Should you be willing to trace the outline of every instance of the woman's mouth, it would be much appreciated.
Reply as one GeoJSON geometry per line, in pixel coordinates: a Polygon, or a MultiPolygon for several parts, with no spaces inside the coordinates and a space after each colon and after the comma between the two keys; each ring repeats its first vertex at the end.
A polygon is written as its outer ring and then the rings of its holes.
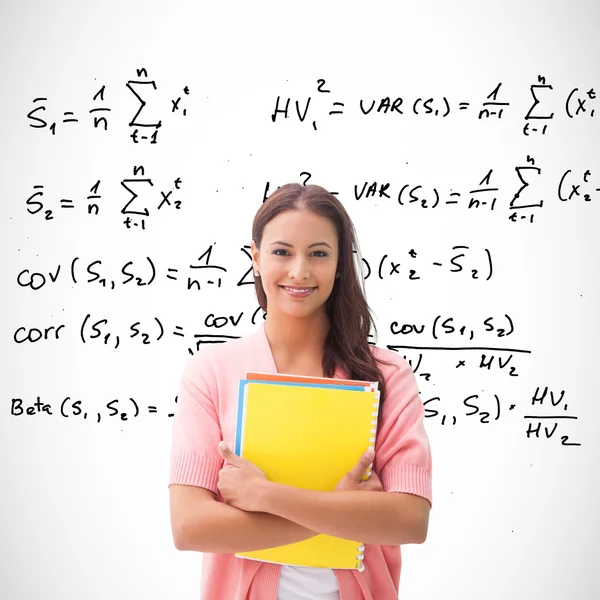
{"type": "Polygon", "coordinates": [[[284,286],[279,286],[291,296],[295,298],[303,298],[309,296],[317,287],[309,288],[292,288],[284,286]]]}

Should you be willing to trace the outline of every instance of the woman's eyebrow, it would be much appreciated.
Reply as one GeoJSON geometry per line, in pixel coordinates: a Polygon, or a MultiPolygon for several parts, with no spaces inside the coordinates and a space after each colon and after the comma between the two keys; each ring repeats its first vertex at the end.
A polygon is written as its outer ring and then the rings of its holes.
{"type": "MultiPolygon", "coordinates": [[[[311,248],[315,246],[324,245],[331,249],[331,247],[328,243],[324,242],[317,242],[308,246],[308,248],[311,248]]],[[[289,247],[293,247],[293,245],[289,243],[281,241],[276,241],[271,243],[271,245],[279,244],[282,245],[289,247]]]]}

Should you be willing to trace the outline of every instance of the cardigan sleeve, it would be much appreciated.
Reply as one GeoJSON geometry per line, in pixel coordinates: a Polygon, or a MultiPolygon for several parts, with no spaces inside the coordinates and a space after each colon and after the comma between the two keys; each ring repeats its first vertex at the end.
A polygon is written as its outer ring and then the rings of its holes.
{"type": "Polygon", "coordinates": [[[169,478],[169,484],[182,484],[206,488],[218,495],[218,474],[224,461],[218,451],[217,446],[222,439],[222,435],[216,407],[212,397],[208,383],[210,379],[210,363],[206,352],[200,352],[189,359],[183,370],[180,380],[176,410],[173,418],[169,478]]]}
{"type": "Polygon", "coordinates": [[[432,507],[432,458],[429,440],[424,427],[424,407],[419,395],[416,379],[409,363],[397,355],[394,361],[398,364],[392,367],[384,366],[386,377],[386,396],[380,408],[382,412],[380,429],[375,442],[376,453],[374,468],[381,481],[384,492],[403,492],[421,496],[427,499],[432,507]]]}

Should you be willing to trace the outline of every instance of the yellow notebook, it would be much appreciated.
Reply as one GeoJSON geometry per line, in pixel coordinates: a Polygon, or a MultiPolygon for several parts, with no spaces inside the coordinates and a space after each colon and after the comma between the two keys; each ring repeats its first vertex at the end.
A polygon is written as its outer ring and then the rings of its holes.
{"type": "MultiPolygon", "coordinates": [[[[359,385],[304,382],[302,378],[291,376],[285,381],[279,373],[272,381],[267,380],[270,376],[265,373],[265,380],[240,379],[235,446],[235,453],[246,458],[262,469],[269,480],[306,489],[332,491],[348,471],[354,467],[362,454],[369,448],[374,449],[379,401],[379,393],[376,382],[355,382],[359,385]]],[[[320,534],[309,539],[274,548],[238,553],[237,557],[287,565],[364,570],[362,562],[364,546],[359,540],[348,540],[324,534],[320,534]]],[[[371,473],[369,468],[362,478],[367,480],[371,473]]]]}

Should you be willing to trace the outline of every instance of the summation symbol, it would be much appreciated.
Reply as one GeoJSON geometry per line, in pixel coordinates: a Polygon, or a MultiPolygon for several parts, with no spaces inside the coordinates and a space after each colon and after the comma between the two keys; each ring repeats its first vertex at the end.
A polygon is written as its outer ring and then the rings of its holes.
{"type": "MultiPolygon", "coordinates": [[[[141,95],[142,92],[146,96],[151,93],[157,91],[156,82],[143,80],[133,81],[129,80],[126,85],[140,103],[140,106],[129,125],[133,127],[150,128],[156,129],[150,136],[143,135],[139,135],[138,128],[134,130],[130,137],[138,144],[138,138],[144,140],[150,137],[152,145],[157,143],[157,136],[158,130],[162,125],[160,119],[154,123],[145,123],[138,120],[147,103],[141,95]]],[[[136,71],[138,77],[148,77],[147,70],[143,68],[136,71]]]]}
{"type": "MultiPolygon", "coordinates": [[[[539,96],[553,89],[551,85],[547,84],[544,76],[538,76],[539,85],[530,85],[530,91],[534,101],[530,107],[525,117],[527,121],[532,119],[541,120],[554,118],[554,113],[546,114],[534,114],[539,111],[535,111],[536,107],[541,103],[539,96]]],[[[529,122],[524,125],[523,132],[527,136],[538,131],[537,127],[531,127],[529,122]]],[[[541,129],[542,135],[546,133],[547,127],[546,123],[541,129]]]]}
{"type": "MultiPolygon", "coordinates": [[[[147,207],[145,207],[141,210],[133,210],[129,209],[130,205],[135,202],[139,195],[135,190],[134,187],[138,189],[140,185],[154,185],[151,179],[147,178],[137,178],[135,179],[125,179],[121,181],[121,185],[131,194],[131,198],[121,210],[122,214],[132,215],[138,215],[149,216],[149,211],[147,207]]],[[[136,222],[132,222],[132,218],[128,217],[124,222],[128,229],[133,225],[137,227],[141,225],[141,229],[145,229],[145,219],[141,219],[141,224],[136,222]]],[[[144,166],[134,167],[134,178],[139,173],[143,176],[145,175],[144,166]]],[[[139,193],[143,193],[141,189],[139,193]]]]}

